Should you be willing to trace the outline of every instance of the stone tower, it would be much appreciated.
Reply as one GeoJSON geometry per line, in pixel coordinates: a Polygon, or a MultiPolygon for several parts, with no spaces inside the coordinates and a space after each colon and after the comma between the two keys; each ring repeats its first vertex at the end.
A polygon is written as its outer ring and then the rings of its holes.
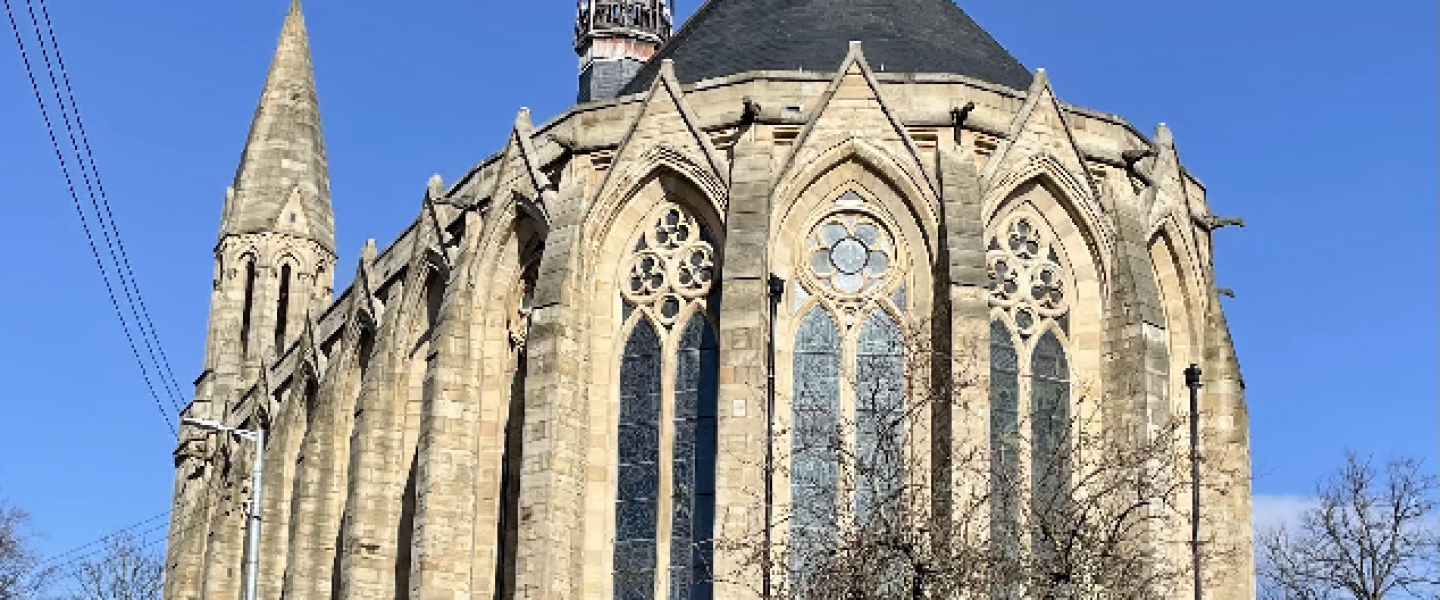
{"type": "Polygon", "coordinates": [[[670,0],[579,0],[574,48],[580,57],[580,86],[578,99],[581,103],[615,97],[672,34],[672,13],[670,0]]]}
{"type": "MultiPolygon", "coordinates": [[[[291,2],[233,184],[226,189],[216,253],[204,372],[197,381],[195,401],[185,412],[186,417],[223,420],[234,403],[260,379],[262,373],[304,329],[311,310],[329,305],[333,287],[334,224],[319,107],[300,0],[291,2]]],[[[185,504],[207,502],[195,490],[220,486],[214,471],[234,470],[229,461],[205,463],[216,455],[241,457],[249,450],[228,448],[229,442],[186,427],[176,454],[178,473],[171,562],[189,565],[166,580],[172,597],[233,597],[238,591],[238,573],[200,573],[203,568],[186,550],[195,551],[197,536],[205,535],[203,519],[235,513],[243,489],[227,489],[205,511],[187,514],[180,508],[185,504]]],[[[226,526],[212,534],[209,553],[237,554],[240,550],[238,529],[226,526]]]]}

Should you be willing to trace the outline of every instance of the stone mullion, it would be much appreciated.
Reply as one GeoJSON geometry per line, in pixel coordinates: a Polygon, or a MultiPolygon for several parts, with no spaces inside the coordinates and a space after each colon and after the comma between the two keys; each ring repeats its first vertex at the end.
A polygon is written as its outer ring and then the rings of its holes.
{"type": "Polygon", "coordinates": [[[551,205],[551,224],[535,290],[530,332],[527,341],[527,375],[524,407],[524,454],[520,482],[520,518],[516,565],[516,597],[543,600],[578,597],[582,593],[584,565],[602,560],[600,556],[584,556],[583,543],[587,526],[601,526],[585,523],[589,399],[582,386],[583,303],[588,299],[588,291],[576,288],[582,275],[575,273],[580,220],[583,214],[583,180],[574,179],[561,189],[558,202],[551,205]]]}
{"type": "Polygon", "coordinates": [[[409,457],[405,452],[404,437],[410,373],[409,349],[411,325],[424,312],[424,263],[412,261],[406,283],[396,284],[391,297],[402,299],[389,306],[383,335],[379,339],[370,371],[362,384],[355,425],[354,445],[351,449],[351,470],[346,503],[349,522],[342,550],[340,600],[380,600],[396,597],[396,564],[398,560],[398,528],[409,457]]]}
{"type": "Polygon", "coordinates": [[[744,541],[732,550],[727,543],[717,544],[714,553],[715,597],[726,598],[754,597],[761,579],[754,549],[764,532],[765,449],[767,430],[767,361],[769,310],[769,260],[771,199],[776,179],[771,142],[757,139],[756,130],[746,132],[734,148],[725,241],[719,322],[719,375],[718,386],[715,537],[723,542],[744,541]]]}
{"type": "Polygon", "coordinates": [[[954,519],[971,520],[962,524],[964,532],[984,533],[989,525],[988,493],[990,476],[989,329],[990,320],[983,192],[972,146],[940,149],[939,155],[944,235],[944,273],[937,273],[936,282],[944,286],[936,295],[938,334],[933,339],[949,347],[937,348],[937,356],[949,362],[935,373],[949,379],[938,381],[934,418],[937,428],[949,424],[949,432],[936,431],[935,466],[946,471],[936,481],[950,489],[947,495],[937,488],[935,514],[951,516],[939,531],[949,531],[954,519]]]}

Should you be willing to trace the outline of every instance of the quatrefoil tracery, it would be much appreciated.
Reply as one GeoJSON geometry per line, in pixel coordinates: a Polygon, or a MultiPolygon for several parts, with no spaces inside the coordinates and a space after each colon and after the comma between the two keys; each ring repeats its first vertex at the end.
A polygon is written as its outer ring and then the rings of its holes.
{"type": "Polygon", "coordinates": [[[1027,215],[1016,215],[990,240],[987,258],[991,304],[1008,311],[1020,332],[1029,336],[1045,319],[1057,319],[1068,313],[1070,295],[1063,266],[1059,263],[1056,249],[1037,226],[1034,218],[1027,215]]]}
{"type": "Polygon", "coordinates": [[[717,269],[714,250],[710,243],[704,240],[698,222],[677,205],[668,203],[655,211],[645,222],[646,229],[634,252],[627,261],[622,289],[622,296],[632,304],[649,308],[662,325],[671,326],[687,304],[708,294],[712,289],[717,269]]]}

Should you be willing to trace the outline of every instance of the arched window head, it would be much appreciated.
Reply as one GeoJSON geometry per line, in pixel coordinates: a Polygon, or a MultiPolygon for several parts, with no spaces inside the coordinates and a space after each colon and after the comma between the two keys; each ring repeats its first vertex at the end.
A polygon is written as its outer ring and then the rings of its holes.
{"type": "Polygon", "coordinates": [[[664,202],[643,221],[643,232],[625,263],[624,280],[620,289],[628,310],[641,307],[667,328],[673,325],[690,303],[704,300],[712,292],[718,271],[714,248],[695,218],[680,205],[673,202],[664,202]]]}

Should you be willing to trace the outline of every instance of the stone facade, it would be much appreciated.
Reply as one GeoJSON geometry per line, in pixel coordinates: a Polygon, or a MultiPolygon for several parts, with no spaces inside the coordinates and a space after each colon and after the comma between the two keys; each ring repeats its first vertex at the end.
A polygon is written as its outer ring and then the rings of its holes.
{"type": "MultiPolygon", "coordinates": [[[[625,289],[638,239],[670,205],[689,217],[713,250],[713,293],[703,297],[678,296],[676,310],[710,314],[717,342],[714,532],[754,531],[764,519],[767,353],[773,340],[777,404],[796,386],[791,345],[805,306],[826,305],[843,322],[852,318],[851,300],[826,300],[807,269],[807,241],[844,190],[856,191],[868,215],[893,238],[893,290],[881,303],[901,315],[924,315],[949,362],[936,378],[956,381],[986,362],[990,321],[1005,312],[994,300],[986,241],[1023,216],[1046,236],[1069,297],[1064,343],[1071,379],[1097,392],[1113,426],[1128,431],[1186,411],[1185,366],[1203,366],[1207,477],[1225,477],[1229,492],[1205,499],[1219,526],[1208,535],[1245,555],[1212,576],[1209,598],[1253,598],[1248,438],[1243,382],[1214,283],[1210,212],[1203,183],[1183,168],[1167,127],[1146,135],[1119,117],[1060,102],[1042,70],[1028,89],[1014,89],[955,74],[875,72],[857,41],[831,72],[751,71],[682,85],[667,62],[647,92],[581,104],[537,128],[523,109],[502,149],[447,187],[436,177],[426,184],[417,217],[388,248],[362,247],[354,284],[331,301],[335,250],[323,141],[299,1],[292,5],[234,187],[226,195],[204,372],[186,416],[269,430],[259,574],[262,600],[455,600],[461,598],[611,598],[614,590],[621,357],[636,319],[683,323],[660,305],[636,308],[625,289]],[[779,298],[771,298],[772,275],[786,283],[779,298]]],[[[249,448],[187,425],[180,434],[165,593],[166,600],[233,600],[239,596],[249,448]]],[[[936,413],[932,462],[948,465],[947,448],[989,436],[988,400],[984,389],[962,391],[968,411],[936,413]]],[[[715,570],[758,578],[742,557],[716,550],[715,570]]],[[[973,484],[940,467],[933,486],[959,494],[973,484]]],[[[717,598],[754,597],[744,586],[716,584],[717,598]]],[[[668,399],[679,384],[669,373],[660,384],[668,399]]],[[[1184,539],[1184,528],[1155,534],[1158,540],[1184,539]]],[[[777,502],[788,501],[789,487],[777,484],[777,502]]],[[[662,475],[659,504],[670,501],[662,475]]]]}

